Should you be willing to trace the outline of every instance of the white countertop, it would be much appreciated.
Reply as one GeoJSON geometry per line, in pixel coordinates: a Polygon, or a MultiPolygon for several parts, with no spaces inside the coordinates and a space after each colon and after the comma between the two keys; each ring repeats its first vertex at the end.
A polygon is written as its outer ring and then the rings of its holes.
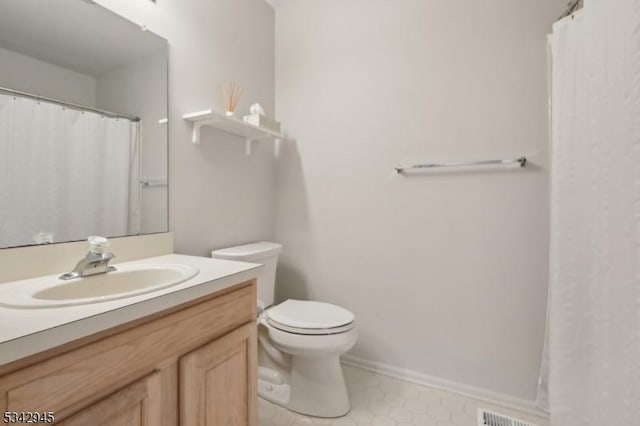
{"type": "MultiPolygon", "coordinates": [[[[104,330],[117,326],[225,289],[231,286],[257,277],[262,271],[262,265],[242,262],[173,254],[130,262],[119,263],[125,265],[152,263],[157,264],[186,264],[199,268],[199,273],[191,279],[176,285],[145,294],[111,301],[82,305],[55,308],[33,309],[16,309],[0,307],[0,366],[19,359],[104,330]]],[[[44,276],[33,279],[0,284],[2,290],[20,291],[20,286],[34,280],[41,280],[44,276]]],[[[56,279],[60,274],[49,276],[56,279]]]]}

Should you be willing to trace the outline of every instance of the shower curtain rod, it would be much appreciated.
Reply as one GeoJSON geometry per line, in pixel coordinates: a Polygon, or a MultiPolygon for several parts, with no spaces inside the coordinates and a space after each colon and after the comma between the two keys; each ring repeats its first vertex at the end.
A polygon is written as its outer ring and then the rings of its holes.
{"type": "Polygon", "coordinates": [[[121,118],[129,120],[133,122],[139,122],[140,118],[139,117],[116,113],[69,102],[43,96],[8,88],[0,87],[0,92],[3,92],[18,96],[29,98],[56,104],[82,111],[88,111],[112,118],[121,118]]]}
{"type": "Polygon", "coordinates": [[[582,0],[573,0],[568,3],[564,13],[557,19],[562,19],[570,15],[576,11],[580,5],[582,0]]]}

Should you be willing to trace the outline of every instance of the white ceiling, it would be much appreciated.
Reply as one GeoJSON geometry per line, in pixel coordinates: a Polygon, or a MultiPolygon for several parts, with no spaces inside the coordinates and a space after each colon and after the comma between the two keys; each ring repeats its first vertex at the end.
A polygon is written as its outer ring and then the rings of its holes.
{"type": "Polygon", "coordinates": [[[0,46],[7,49],[86,74],[97,76],[128,62],[166,48],[166,40],[148,31],[144,31],[137,25],[87,0],[13,0],[0,2],[0,46]]]}

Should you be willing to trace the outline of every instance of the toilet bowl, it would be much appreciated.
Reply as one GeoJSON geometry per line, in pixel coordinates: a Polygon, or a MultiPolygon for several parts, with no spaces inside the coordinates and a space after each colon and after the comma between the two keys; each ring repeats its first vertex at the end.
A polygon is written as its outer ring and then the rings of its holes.
{"type": "Polygon", "coordinates": [[[296,412],[317,417],[340,417],[350,412],[350,405],[339,357],[353,347],[357,339],[354,314],[341,307],[329,303],[288,299],[277,305],[272,304],[275,285],[275,268],[281,248],[280,244],[261,242],[212,252],[212,257],[261,263],[265,266],[264,272],[258,279],[258,307],[267,305],[267,309],[259,309],[258,329],[258,393],[260,397],[296,412]]]}

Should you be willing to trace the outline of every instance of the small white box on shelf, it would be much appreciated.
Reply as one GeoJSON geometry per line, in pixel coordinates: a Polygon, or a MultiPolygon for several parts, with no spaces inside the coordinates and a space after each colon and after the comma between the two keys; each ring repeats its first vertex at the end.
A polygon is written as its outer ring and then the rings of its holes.
{"type": "Polygon", "coordinates": [[[260,114],[251,114],[243,116],[243,120],[248,123],[259,127],[265,129],[278,133],[281,131],[281,126],[279,122],[275,120],[260,114]]]}

